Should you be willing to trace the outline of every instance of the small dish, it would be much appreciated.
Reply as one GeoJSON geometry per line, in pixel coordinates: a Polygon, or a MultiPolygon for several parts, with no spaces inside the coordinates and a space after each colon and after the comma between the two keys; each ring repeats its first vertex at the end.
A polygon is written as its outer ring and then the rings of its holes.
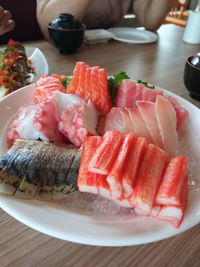
{"type": "MultiPolygon", "coordinates": [[[[191,97],[197,100],[200,100],[200,69],[199,62],[198,60],[198,64],[195,65],[194,56],[191,56],[186,60],[184,72],[184,83],[191,97]]],[[[196,56],[196,59],[200,58],[200,56],[196,56]]]]}
{"type": "Polygon", "coordinates": [[[109,41],[110,39],[114,38],[114,34],[106,30],[102,29],[95,29],[93,30],[86,30],[85,33],[85,38],[84,36],[85,43],[92,44],[101,43],[105,43],[109,41]]]}
{"type": "Polygon", "coordinates": [[[80,23],[79,21],[75,20],[72,14],[66,14],[68,13],[64,14],[61,14],[59,17],[48,24],[49,37],[52,42],[62,55],[63,54],[70,54],[74,53],[80,48],[82,44],[84,39],[85,25],[80,23]]]}

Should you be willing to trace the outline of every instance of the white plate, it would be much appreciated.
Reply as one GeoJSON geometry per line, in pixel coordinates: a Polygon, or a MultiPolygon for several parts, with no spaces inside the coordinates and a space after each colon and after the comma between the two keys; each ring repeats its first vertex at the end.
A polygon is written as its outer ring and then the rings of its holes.
{"type": "Polygon", "coordinates": [[[117,28],[113,28],[107,29],[115,36],[112,38],[118,41],[134,44],[143,44],[156,42],[158,38],[157,34],[154,33],[143,29],[130,28],[126,27],[115,27],[117,28]]]}
{"type": "MultiPolygon", "coordinates": [[[[189,110],[190,116],[186,130],[182,133],[181,140],[182,149],[187,152],[191,160],[190,168],[193,185],[190,185],[188,206],[184,220],[180,227],[176,229],[169,223],[143,217],[137,217],[126,209],[107,206],[109,202],[99,201],[93,201],[89,207],[85,208],[84,200],[74,198],[74,202],[68,205],[64,208],[45,202],[21,200],[0,195],[0,205],[2,209],[21,222],[39,231],[54,237],[69,241],[86,244],[104,246],[122,246],[143,244],[160,240],[176,235],[192,227],[200,222],[200,177],[194,175],[199,174],[200,150],[200,136],[199,132],[200,126],[200,113],[199,109],[183,99],[168,92],[167,93],[177,98],[182,105],[189,110]]],[[[6,127],[11,118],[22,104],[26,104],[31,102],[33,91],[33,84],[18,90],[2,99],[0,102],[0,114],[5,114],[1,116],[0,125],[0,153],[5,152],[5,139],[6,127]]]]}
{"type": "Polygon", "coordinates": [[[47,61],[44,55],[39,48],[31,47],[25,47],[25,49],[28,59],[30,59],[32,61],[32,65],[34,68],[36,73],[30,77],[29,82],[32,83],[36,82],[41,75],[49,72],[49,69],[47,61]]]}
{"type": "MultiPolygon", "coordinates": [[[[29,82],[32,83],[36,82],[40,76],[41,75],[49,72],[49,69],[47,61],[44,55],[39,48],[33,47],[31,47],[25,46],[25,49],[27,57],[32,61],[32,66],[35,70],[35,74],[32,74],[30,78],[29,77],[29,82]]],[[[3,47],[0,49],[2,50],[5,48],[3,47]]]]}
{"type": "Polygon", "coordinates": [[[86,30],[85,33],[84,38],[86,43],[93,44],[100,43],[104,43],[113,38],[114,38],[114,35],[110,32],[106,30],[102,29],[95,29],[91,30],[86,30]]]}

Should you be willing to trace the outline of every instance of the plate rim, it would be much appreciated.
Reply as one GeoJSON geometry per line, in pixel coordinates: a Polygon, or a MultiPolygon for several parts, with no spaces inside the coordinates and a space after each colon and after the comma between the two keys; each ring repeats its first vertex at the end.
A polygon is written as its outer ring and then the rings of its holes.
{"type": "Polygon", "coordinates": [[[113,27],[108,29],[114,36],[112,39],[122,42],[126,43],[135,44],[144,44],[153,43],[157,41],[158,39],[158,35],[155,33],[142,28],[142,29],[137,28],[125,27],[113,27]],[[118,37],[115,35],[115,31],[119,31],[126,30],[132,32],[140,32],[145,33],[152,36],[152,39],[150,40],[145,40],[141,41],[126,39],[118,37]]]}

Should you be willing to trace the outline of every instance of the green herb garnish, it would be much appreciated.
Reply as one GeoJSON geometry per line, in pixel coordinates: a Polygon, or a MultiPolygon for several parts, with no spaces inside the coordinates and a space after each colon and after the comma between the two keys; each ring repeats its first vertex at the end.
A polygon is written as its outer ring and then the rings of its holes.
{"type": "Polygon", "coordinates": [[[62,81],[62,84],[66,89],[69,84],[71,80],[72,79],[68,77],[64,77],[62,81]]]}
{"type": "Polygon", "coordinates": [[[114,73],[108,80],[108,88],[112,103],[114,104],[114,102],[117,92],[118,87],[121,82],[125,79],[129,79],[129,77],[126,72],[122,71],[121,71],[114,73]]]}
{"type": "Polygon", "coordinates": [[[140,83],[144,84],[147,88],[152,89],[156,88],[155,87],[154,85],[147,82],[140,80],[135,81],[138,83],[140,83]]]}

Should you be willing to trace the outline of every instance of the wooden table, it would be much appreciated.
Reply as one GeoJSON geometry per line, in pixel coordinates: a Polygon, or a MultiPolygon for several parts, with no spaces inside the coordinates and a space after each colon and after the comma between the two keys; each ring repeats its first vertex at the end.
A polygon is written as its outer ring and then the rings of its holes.
{"type": "MultiPolygon", "coordinates": [[[[0,210],[0,267],[27,267],[32,266],[57,267],[62,266],[91,267],[96,266],[101,267],[110,266],[115,267],[143,266],[154,267],[173,266],[177,267],[184,266],[200,266],[200,224],[187,231],[174,237],[161,241],[150,244],[130,247],[95,247],[70,243],[50,237],[31,229],[15,220],[2,210],[0,210]]],[[[29,43],[25,45],[39,47],[45,55],[49,64],[50,72],[71,74],[76,61],[84,61],[92,65],[99,65],[106,68],[109,74],[119,70],[123,70],[127,72],[131,78],[141,79],[157,85],[175,93],[185,98],[200,108],[200,102],[191,99],[186,90],[183,81],[183,74],[186,58],[200,51],[200,45],[195,45],[187,44],[182,42],[183,28],[172,25],[164,25],[159,30],[159,39],[157,43],[141,45],[133,45],[122,43],[115,41],[111,41],[106,44],[84,45],[79,52],[73,55],[60,55],[56,49],[48,43],[44,41],[29,43]]]]}

